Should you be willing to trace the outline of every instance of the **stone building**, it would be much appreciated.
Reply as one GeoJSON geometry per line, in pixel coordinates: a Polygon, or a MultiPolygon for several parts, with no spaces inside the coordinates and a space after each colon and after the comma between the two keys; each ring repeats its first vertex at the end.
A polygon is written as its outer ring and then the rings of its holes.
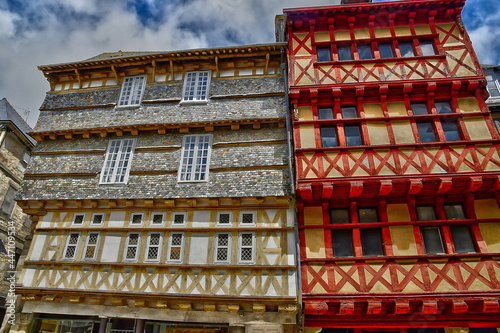
{"type": "Polygon", "coordinates": [[[39,67],[51,85],[42,106],[39,120],[31,134],[38,142],[21,191],[20,204],[36,224],[32,243],[21,274],[18,291],[24,303],[11,330],[18,332],[239,332],[292,332],[295,328],[297,310],[294,214],[291,206],[290,165],[287,151],[286,100],[282,64],[286,58],[285,43],[167,52],[126,53],[105,53],[84,61],[39,67]]]}
{"type": "Polygon", "coordinates": [[[492,114],[493,119],[498,130],[500,131],[500,65],[482,65],[483,70],[487,81],[487,89],[489,96],[486,103],[492,114]]]}
{"type": "Polygon", "coordinates": [[[26,238],[29,234],[31,221],[16,203],[14,198],[20,186],[26,166],[29,161],[31,152],[36,142],[33,138],[29,137],[26,133],[31,130],[29,126],[4,97],[0,102],[0,228],[0,322],[5,315],[6,300],[10,287],[10,282],[7,278],[14,276],[16,265],[24,245],[26,238]]]}
{"type": "Polygon", "coordinates": [[[302,293],[305,332],[496,332],[500,324],[499,306],[500,290],[500,177],[499,135],[486,104],[486,81],[462,22],[461,13],[465,0],[416,0],[291,9],[286,9],[289,49],[289,92],[294,128],[302,293]]]}

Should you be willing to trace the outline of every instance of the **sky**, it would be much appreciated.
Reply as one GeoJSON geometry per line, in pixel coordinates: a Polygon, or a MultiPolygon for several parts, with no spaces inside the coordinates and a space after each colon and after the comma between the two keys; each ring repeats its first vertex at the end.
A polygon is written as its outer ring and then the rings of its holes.
{"type": "MultiPolygon", "coordinates": [[[[50,85],[36,66],[84,60],[104,52],[127,51],[167,51],[224,46],[274,42],[274,17],[286,8],[318,6],[334,4],[335,0],[0,0],[0,98],[5,97],[31,126],[35,126],[39,108],[50,85]]],[[[467,0],[463,13],[463,20],[479,59],[482,64],[500,64],[500,0],[467,0]]]]}

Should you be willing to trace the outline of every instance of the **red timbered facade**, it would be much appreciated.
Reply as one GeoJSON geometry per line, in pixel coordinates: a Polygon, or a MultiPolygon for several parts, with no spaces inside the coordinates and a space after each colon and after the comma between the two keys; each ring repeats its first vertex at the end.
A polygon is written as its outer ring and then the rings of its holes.
{"type": "Polygon", "coordinates": [[[289,50],[289,94],[294,132],[303,311],[305,332],[417,331],[450,332],[496,331],[500,324],[500,139],[486,104],[485,79],[461,20],[461,12],[466,0],[416,0],[378,3],[360,3],[323,7],[286,9],[289,50]]]}

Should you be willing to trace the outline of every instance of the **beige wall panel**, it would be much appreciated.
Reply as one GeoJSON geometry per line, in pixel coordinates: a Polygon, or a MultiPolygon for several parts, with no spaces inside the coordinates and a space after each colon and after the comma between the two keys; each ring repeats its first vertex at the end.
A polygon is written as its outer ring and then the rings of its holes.
{"type": "MultiPolygon", "coordinates": [[[[312,168],[304,175],[304,177],[309,179],[312,178],[318,178],[318,176],[312,168]]],[[[314,168],[317,170],[319,170],[318,159],[317,159],[312,163],[314,168]]],[[[311,156],[307,159],[311,160],[313,154],[311,154],[311,156]]]]}
{"type": "MultiPolygon", "coordinates": [[[[292,44],[295,51],[296,51],[296,55],[301,56],[310,55],[309,51],[303,47],[302,47],[297,50],[297,45],[298,47],[299,43],[294,37],[292,40],[292,44]]],[[[305,41],[304,45],[308,47],[308,48],[312,50],[311,43],[311,39],[307,37],[309,33],[295,33],[295,38],[296,36],[298,40],[303,41],[306,37],[308,41],[305,41]]]]}
{"type": "Polygon", "coordinates": [[[392,121],[391,123],[396,143],[398,144],[405,143],[414,143],[415,141],[412,130],[411,126],[410,121],[392,121]]]}
{"type": "MultiPolygon", "coordinates": [[[[468,289],[469,291],[476,290],[491,290],[491,287],[488,286],[479,279],[476,278],[472,283],[468,289]]],[[[486,265],[484,265],[480,271],[480,275],[484,277],[488,280],[490,275],[489,274],[486,265]]],[[[470,273],[465,269],[461,266],[461,271],[463,276],[467,277],[470,273]]],[[[472,268],[474,268],[477,264],[477,262],[472,262],[468,261],[467,264],[472,268]]]]}
{"type": "MultiPolygon", "coordinates": [[[[493,163],[490,162],[486,164],[485,171],[491,171],[500,170],[500,167],[493,163]]],[[[478,145],[477,147],[482,150],[486,152],[487,152],[491,149],[491,145],[478,145]]],[[[497,161],[500,159],[497,150],[494,150],[493,154],[492,154],[491,158],[496,160],[497,161]]],[[[476,154],[480,163],[483,163],[485,157],[481,154],[476,154]]]]}
{"type": "MultiPolygon", "coordinates": [[[[409,293],[410,292],[420,292],[424,290],[415,284],[415,283],[411,281],[404,287],[403,292],[409,293]]],[[[415,262],[411,261],[413,262],[398,262],[402,267],[404,269],[408,271],[410,271],[413,266],[415,265],[416,261],[415,262]]],[[[399,282],[403,281],[406,277],[403,273],[398,270],[397,273],[397,278],[399,282]]],[[[421,270],[418,270],[414,275],[416,279],[420,280],[418,281],[423,281],[421,270]]]]}
{"type": "Polygon", "coordinates": [[[483,117],[468,117],[463,119],[466,126],[468,132],[472,140],[488,139],[492,138],[485,121],[483,117]]]}
{"type": "MultiPolygon", "coordinates": [[[[377,278],[378,282],[376,282],[370,291],[370,292],[375,293],[388,293],[392,292],[381,282],[380,283],[380,278],[377,278]]],[[[368,262],[369,266],[376,272],[380,271],[383,265],[383,262],[372,263],[368,262]]],[[[382,275],[383,278],[390,283],[391,279],[390,271],[388,268],[382,275]]],[[[369,271],[365,269],[365,275],[367,282],[368,285],[373,277],[369,271]]]]}
{"type": "Polygon", "coordinates": [[[315,42],[326,42],[330,41],[330,33],[327,31],[323,31],[321,32],[315,32],[314,37],[315,38],[315,42]]]}
{"type": "MultiPolygon", "coordinates": [[[[378,170],[378,175],[394,175],[393,171],[387,167],[388,165],[394,168],[394,160],[392,155],[391,155],[384,164],[381,169],[380,166],[381,162],[378,158],[374,158],[374,165],[376,169],[380,168],[379,172],[378,170]]],[[[386,156],[390,152],[387,150],[378,150],[374,152],[376,153],[382,157],[386,156]]],[[[365,164],[368,163],[365,159],[365,164]]]]}
{"type": "MultiPolygon", "coordinates": [[[[438,60],[428,59],[429,64],[422,64],[422,66],[425,66],[428,73],[432,73],[436,67],[443,72],[446,73],[446,70],[444,66],[445,65],[441,65],[437,64],[440,62],[438,60]]],[[[431,77],[434,78],[443,78],[447,77],[447,76],[438,71],[435,71],[432,75],[431,77]]]]}
{"type": "Polygon", "coordinates": [[[487,247],[488,252],[492,253],[493,252],[500,253],[500,223],[479,223],[480,232],[487,247]]]}
{"type": "MultiPolygon", "coordinates": [[[[320,283],[316,283],[311,292],[311,293],[316,294],[323,293],[327,293],[327,292],[320,283]]],[[[318,274],[322,267],[322,265],[312,265],[310,267],[318,274]]],[[[328,281],[327,271],[325,270],[322,275],[317,274],[325,281],[328,281]]],[[[308,281],[312,281],[313,277],[309,277],[308,281]]],[[[310,274],[309,272],[308,275],[310,274]]]]}
{"type": "MultiPolygon", "coordinates": [[[[455,38],[452,37],[447,39],[446,44],[444,44],[445,47],[456,46],[457,46],[463,45],[463,43],[455,38]]],[[[446,31],[449,31],[454,23],[441,23],[436,25],[442,28],[446,31]]],[[[443,41],[445,37],[446,39],[447,34],[439,29],[437,29],[438,35],[439,35],[439,39],[442,44],[443,41]]],[[[457,27],[455,27],[452,34],[457,37],[460,38],[460,33],[457,27]]]]}
{"type": "Polygon", "coordinates": [[[389,28],[375,28],[374,30],[375,36],[376,38],[391,37],[391,32],[389,28]]]}
{"type": "Polygon", "coordinates": [[[355,29],[354,31],[354,35],[356,40],[361,39],[370,39],[370,34],[368,29],[355,29]]]}
{"type": "Polygon", "coordinates": [[[367,128],[371,145],[377,145],[388,144],[390,143],[386,125],[384,122],[370,122],[368,123],[367,124],[367,128]]]}
{"type": "Polygon", "coordinates": [[[411,32],[409,26],[397,26],[393,29],[395,30],[395,35],[398,36],[411,36],[411,32]]]}
{"type": "Polygon", "coordinates": [[[311,229],[305,230],[306,250],[306,254],[307,258],[325,258],[325,250],[324,231],[321,229],[311,229]]]}
{"type": "Polygon", "coordinates": [[[314,129],[314,125],[301,125],[299,131],[300,129],[300,136],[301,148],[314,148],[316,147],[315,134],[314,129]]]}
{"type": "Polygon", "coordinates": [[[398,256],[409,255],[416,255],[418,254],[414,235],[412,226],[389,226],[393,248],[394,255],[398,256]]]}
{"type": "MultiPolygon", "coordinates": [[[[435,163],[433,168],[430,173],[444,173],[445,171],[441,166],[436,163],[435,163]]],[[[429,148],[427,149],[426,149],[431,155],[436,156],[437,153],[439,149],[435,148],[429,148]]],[[[439,159],[438,159],[441,163],[441,164],[446,166],[448,164],[447,163],[446,159],[443,153],[439,159]]],[[[426,154],[425,159],[426,163],[428,166],[434,163],[434,160],[431,160],[426,154]]]]}
{"type": "Polygon", "coordinates": [[[414,25],[415,32],[417,36],[420,35],[431,34],[431,30],[429,26],[430,25],[414,25]]]}
{"type": "MultiPolygon", "coordinates": [[[[353,175],[356,176],[365,176],[369,174],[360,167],[358,165],[353,175]]],[[[351,154],[359,161],[360,158],[363,153],[363,151],[351,151],[351,154]]],[[[354,160],[350,158],[349,159],[349,168],[352,169],[356,164],[354,160]]],[[[368,169],[368,159],[366,156],[362,162],[368,169]]]]}
{"type": "Polygon", "coordinates": [[[387,105],[387,109],[390,117],[391,116],[406,116],[408,115],[404,102],[388,102],[387,105]]]}
{"type": "Polygon", "coordinates": [[[481,110],[479,106],[476,98],[472,97],[468,97],[466,98],[458,98],[457,101],[461,112],[481,112],[481,110]]]}
{"type": "MultiPolygon", "coordinates": [[[[421,174],[421,172],[413,166],[412,165],[408,165],[405,174],[421,174]]],[[[413,150],[407,149],[401,149],[400,151],[406,155],[408,157],[412,155],[413,150]]],[[[414,163],[418,164],[416,165],[421,165],[418,155],[413,158],[414,163]]],[[[404,159],[400,157],[399,159],[402,166],[404,166],[406,163],[404,159]]]]}
{"type": "MultiPolygon", "coordinates": [[[[436,289],[436,292],[443,291],[456,291],[456,288],[443,279],[442,278],[436,289]]],[[[443,271],[443,269],[446,263],[446,261],[440,260],[431,260],[430,263],[438,268],[438,270],[443,271]]],[[[433,269],[428,270],[431,281],[436,281],[436,277],[438,276],[434,271],[433,269]]],[[[456,277],[454,275],[453,270],[448,270],[448,275],[452,281],[455,281],[456,277]],[[450,276],[450,272],[452,273],[450,276]]]]}
{"type": "MultiPolygon", "coordinates": [[[[307,71],[308,75],[302,75],[299,81],[295,83],[298,85],[308,85],[313,83],[309,77],[314,78],[314,70],[312,66],[311,65],[307,71]]],[[[311,59],[296,59],[297,63],[303,68],[307,68],[307,67],[311,61],[311,59]]],[[[295,67],[295,81],[297,81],[297,78],[302,74],[302,70],[297,64],[295,67]]]]}
{"type": "Polygon", "coordinates": [[[366,118],[383,117],[383,111],[381,106],[380,103],[366,103],[362,105],[364,106],[363,107],[365,115],[366,118]]]}
{"type": "MultiPolygon", "coordinates": [[[[358,293],[359,291],[351,284],[350,284],[348,280],[344,285],[339,291],[341,293],[358,293]]],[[[341,264],[339,263],[338,267],[344,271],[347,272],[351,268],[354,263],[355,262],[346,262],[341,264]]],[[[359,276],[359,271],[354,272],[351,277],[358,285],[360,281],[359,276]]],[[[335,281],[341,281],[344,277],[341,275],[336,271],[335,272],[335,281]]]]}
{"type": "MultiPolygon", "coordinates": [[[[338,169],[332,168],[326,176],[327,177],[339,177],[343,175],[337,170],[338,169]]],[[[331,152],[326,152],[326,155],[330,160],[334,161],[338,154],[339,153],[331,152]]],[[[324,159],[323,158],[323,163],[325,170],[329,167],[329,162],[324,159]]],[[[341,159],[340,162],[341,163],[342,163],[341,159]]]]}
{"type": "Polygon", "coordinates": [[[335,31],[334,34],[335,40],[338,41],[350,40],[350,32],[347,30],[338,30],[340,31],[335,31]]]}
{"type": "Polygon", "coordinates": [[[499,218],[500,218],[500,210],[498,206],[497,201],[494,199],[483,199],[479,200],[475,200],[474,202],[474,206],[477,219],[499,218]]]}
{"type": "Polygon", "coordinates": [[[314,207],[304,207],[304,225],[322,225],[324,224],[323,219],[322,208],[321,206],[318,206],[314,207]]]}
{"type": "MultiPolygon", "coordinates": [[[[333,84],[337,82],[331,77],[334,77],[335,75],[335,71],[332,71],[331,75],[330,73],[330,76],[323,75],[321,71],[319,71],[319,80],[320,80],[322,84],[333,84]]],[[[327,73],[330,69],[333,66],[328,66],[320,66],[320,69],[325,72],[327,73]]]]}
{"type": "Polygon", "coordinates": [[[387,204],[387,208],[388,222],[393,222],[410,221],[410,217],[408,208],[407,204],[387,204]]]}
{"type": "Polygon", "coordinates": [[[368,71],[371,71],[373,68],[375,64],[366,64],[363,66],[367,69],[363,71],[362,71],[360,75],[360,81],[367,82],[376,82],[380,81],[380,79],[378,75],[378,70],[374,70],[375,74],[374,75],[370,74],[368,74],[368,71]]]}

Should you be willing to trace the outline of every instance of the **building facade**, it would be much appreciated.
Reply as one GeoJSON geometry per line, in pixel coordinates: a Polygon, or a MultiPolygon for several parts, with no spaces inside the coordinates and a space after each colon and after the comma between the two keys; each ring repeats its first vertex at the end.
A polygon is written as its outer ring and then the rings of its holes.
{"type": "Polygon", "coordinates": [[[486,81],[461,20],[462,0],[377,2],[325,7],[286,9],[289,50],[289,93],[294,132],[302,294],[305,332],[369,332],[376,331],[419,332],[425,331],[440,332],[495,331],[499,326],[500,266],[499,262],[500,240],[499,177],[500,173],[499,136],[485,102],[486,81]]]}
{"type": "Polygon", "coordinates": [[[0,320],[3,319],[8,304],[6,300],[11,288],[11,281],[14,284],[16,278],[15,273],[17,263],[23,249],[26,238],[30,233],[30,221],[28,217],[16,203],[14,199],[23,179],[23,175],[30,158],[30,153],[37,141],[27,135],[31,128],[4,97],[0,102],[0,199],[1,203],[0,210],[0,320]]]}
{"type": "Polygon", "coordinates": [[[489,96],[486,102],[487,105],[492,114],[496,127],[500,132],[500,65],[482,65],[483,70],[487,81],[487,89],[489,96]]]}
{"type": "Polygon", "coordinates": [[[286,103],[284,78],[281,66],[286,59],[286,44],[272,44],[170,52],[128,53],[107,53],[84,61],[40,67],[50,84],[37,124],[31,134],[38,142],[22,188],[19,202],[35,223],[33,240],[22,270],[18,290],[24,302],[10,331],[23,332],[274,332],[293,332],[296,326],[297,306],[294,217],[291,201],[290,172],[287,148],[286,103]]]}

